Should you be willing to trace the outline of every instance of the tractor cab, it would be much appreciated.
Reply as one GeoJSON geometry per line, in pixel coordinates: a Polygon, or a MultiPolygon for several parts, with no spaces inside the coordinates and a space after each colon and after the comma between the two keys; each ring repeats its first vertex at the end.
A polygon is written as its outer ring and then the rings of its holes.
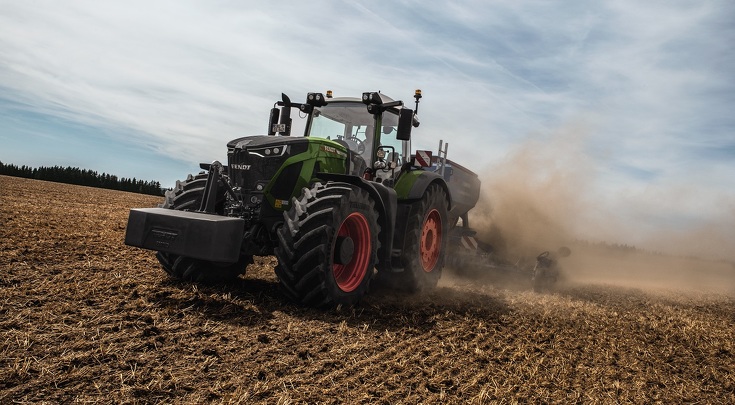
{"type": "Polygon", "coordinates": [[[406,135],[401,140],[398,135],[400,113],[403,108],[400,102],[396,102],[384,95],[380,94],[380,105],[390,105],[377,112],[370,112],[364,99],[352,98],[327,99],[326,105],[314,107],[305,131],[305,136],[322,138],[332,140],[348,149],[349,173],[366,179],[388,184],[393,183],[402,165],[408,158],[410,151],[410,141],[406,135]]]}

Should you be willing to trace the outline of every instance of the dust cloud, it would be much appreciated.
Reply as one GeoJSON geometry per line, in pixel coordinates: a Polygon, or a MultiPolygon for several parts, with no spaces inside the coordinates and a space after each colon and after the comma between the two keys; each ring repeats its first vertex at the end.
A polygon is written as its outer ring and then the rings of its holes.
{"type": "MultiPolygon", "coordinates": [[[[478,239],[491,245],[497,256],[510,263],[526,261],[544,251],[555,251],[563,245],[572,248],[571,256],[559,259],[563,279],[570,283],[597,283],[646,289],[709,292],[722,293],[735,296],[735,265],[730,261],[693,258],[693,241],[699,241],[705,247],[712,247],[713,240],[722,241],[716,230],[701,228],[676,234],[662,230],[638,247],[639,241],[624,240],[625,235],[640,235],[645,232],[622,224],[615,212],[604,213],[608,196],[600,195],[594,183],[599,180],[601,163],[593,161],[585,151],[588,130],[582,125],[564,128],[548,136],[540,135],[520,145],[499,162],[480,173],[482,192],[478,205],[470,213],[470,226],[477,231],[478,239]],[[641,250],[667,246],[669,250],[658,253],[641,250]]],[[[710,251],[701,248],[705,258],[710,251]]]]}
{"type": "Polygon", "coordinates": [[[572,284],[605,284],[649,290],[686,291],[691,292],[725,294],[735,297],[735,266],[729,262],[660,255],[643,252],[617,252],[608,248],[586,246],[576,251],[563,265],[567,276],[565,282],[572,284]]]}
{"type": "Polygon", "coordinates": [[[570,128],[553,135],[551,139],[539,140],[530,140],[519,146],[504,159],[479,174],[482,184],[482,192],[476,208],[470,212],[470,225],[477,230],[479,239],[490,243],[499,255],[510,258],[536,254],[570,244],[575,240],[574,227],[580,214],[589,210],[590,202],[584,191],[594,179],[591,162],[587,161],[581,150],[584,143],[584,128],[570,128]]]}

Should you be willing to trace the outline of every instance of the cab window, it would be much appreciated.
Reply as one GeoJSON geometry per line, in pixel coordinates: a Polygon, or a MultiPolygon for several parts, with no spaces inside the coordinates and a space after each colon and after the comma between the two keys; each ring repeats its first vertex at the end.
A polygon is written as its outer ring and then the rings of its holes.
{"type": "Polygon", "coordinates": [[[363,157],[366,162],[370,162],[373,142],[373,131],[375,120],[362,103],[348,102],[335,102],[323,107],[315,108],[308,135],[336,141],[345,145],[354,153],[363,157]]]}

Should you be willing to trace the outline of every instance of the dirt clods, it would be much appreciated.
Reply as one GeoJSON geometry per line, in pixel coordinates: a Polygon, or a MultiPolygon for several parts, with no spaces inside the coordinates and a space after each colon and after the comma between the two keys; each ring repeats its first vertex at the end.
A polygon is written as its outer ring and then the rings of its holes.
{"type": "Polygon", "coordinates": [[[651,292],[633,287],[592,283],[572,285],[546,295],[447,275],[434,292],[409,296],[374,290],[359,306],[322,311],[292,305],[281,295],[273,271],[273,257],[258,258],[243,278],[230,285],[203,285],[173,281],[165,276],[151,252],[124,246],[123,237],[129,208],[155,206],[160,199],[142,195],[0,176],[0,402],[60,403],[81,402],[124,403],[552,403],[592,402],[675,403],[735,403],[735,301],[727,295],[651,292]]]}

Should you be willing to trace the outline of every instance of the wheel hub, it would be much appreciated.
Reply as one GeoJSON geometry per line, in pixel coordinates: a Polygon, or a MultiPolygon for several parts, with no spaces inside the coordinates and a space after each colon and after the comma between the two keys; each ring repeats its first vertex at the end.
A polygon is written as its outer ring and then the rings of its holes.
{"type": "Polygon", "coordinates": [[[439,258],[441,247],[441,229],[442,225],[441,221],[441,217],[438,211],[434,209],[435,210],[430,211],[426,218],[422,229],[420,243],[420,254],[422,267],[425,272],[431,272],[437,263],[439,258]]]}
{"type": "Polygon", "coordinates": [[[347,216],[338,229],[334,244],[332,262],[334,278],[339,288],[345,292],[352,292],[360,286],[368,273],[372,247],[371,242],[371,233],[367,218],[358,211],[347,216]]]}
{"type": "Polygon", "coordinates": [[[349,236],[338,236],[336,241],[334,262],[337,264],[345,265],[350,263],[353,257],[355,247],[353,239],[349,236]]]}

